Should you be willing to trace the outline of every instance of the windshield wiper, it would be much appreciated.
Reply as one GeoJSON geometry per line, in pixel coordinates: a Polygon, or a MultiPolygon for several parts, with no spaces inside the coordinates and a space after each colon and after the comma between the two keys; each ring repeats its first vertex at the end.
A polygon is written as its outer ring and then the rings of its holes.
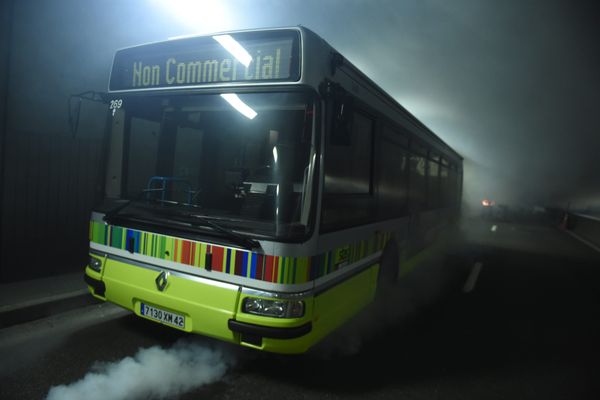
{"type": "MultiPolygon", "coordinates": [[[[221,233],[236,243],[249,250],[252,250],[260,245],[256,240],[254,240],[239,234],[213,221],[209,218],[197,214],[177,212],[176,216],[166,210],[160,214],[164,214],[167,218],[178,222],[187,223],[193,226],[210,226],[212,229],[221,233]],[[202,222],[202,225],[189,220],[188,218],[193,218],[202,222]]],[[[168,201],[160,201],[168,204],[189,206],[189,204],[170,200],[168,201]]]]}
{"type": "Polygon", "coordinates": [[[185,215],[186,218],[179,217],[171,215],[164,215],[164,217],[158,217],[146,215],[132,214],[126,213],[124,214],[120,213],[111,218],[122,218],[125,220],[133,222],[149,223],[159,227],[173,227],[172,225],[178,225],[176,229],[183,229],[195,232],[199,232],[198,228],[204,228],[208,227],[222,234],[235,243],[248,250],[252,250],[259,247],[259,242],[236,233],[210,220],[198,215],[185,215]],[[195,222],[188,219],[190,217],[200,219],[202,223],[195,222]]]}
{"type": "MultiPolygon", "coordinates": [[[[141,190],[135,198],[125,200],[123,203],[110,210],[106,213],[104,217],[104,221],[108,221],[116,216],[124,209],[129,206],[133,202],[137,202],[141,200],[146,194],[150,192],[149,188],[148,189],[141,190]]],[[[145,199],[149,202],[161,203],[161,205],[165,204],[169,205],[186,206],[190,207],[199,208],[199,206],[192,204],[171,200],[153,199],[149,199],[145,199]]]]}
{"type": "MultiPolygon", "coordinates": [[[[239,234],[235,232],[216,223],[210,219],[200,215],[194,214],[188,214],[185,216],[200,220],[204,224],[209,226],[215,230],[226,235],[230,239],[237,243],[248,250],[252,250],[260,245],[259,244],[258,241],[249,238],[239,234]]],[[[191,225],[198,225],[193,222],[189,221],[191,225]]]]}
{"type": "MultiPolygon", "coordinates": [[[[153,209],[154,213],[158,211],[165,216],[167,221],[170,220],[181,223],[188,224],[192,226],[207,226],[218,232],[223,234],[232,241],[246,249],[251,250],[259,246],[258,241],[248,238],[218,224],[208,218],[201,215],[188,213],[180,213],[176,216],[166,210],[161,210],[153,209]],[[192,218],[202,222],[202,225],[190,220],[187,218],[192,218]]],[[[121,211],[130,205],[133,201],[137,201],[146,192],[142,192],[136,199],[128,200],[112,209],[104,215],[104,220],[107,222],[119,215],[121,211]]],[[[181,202],[169,200],[157,201],[164,204],[176,205],[193,206],[189,204],[181,202]]],[[[138,216],[139,219],[149,219],[146,217],[138,216]]]]}
{"type": "Polygon", "coordinates": [[[201,208],[201,206],[195,204],[177,201],[173,200],[153,199],[151,200],[156,203],[160,203],[162,205],[172,205],[189,207],[196,208],[201,208]]]}

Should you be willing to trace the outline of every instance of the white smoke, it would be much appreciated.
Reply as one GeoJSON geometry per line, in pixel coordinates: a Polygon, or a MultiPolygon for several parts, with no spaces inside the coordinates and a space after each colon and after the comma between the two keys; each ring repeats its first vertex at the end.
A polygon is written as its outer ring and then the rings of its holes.
{"type": "Polygon", "coordinates": [[[448,272],[444,270],[445,265],[443,253],[436,253],[426,260],[422,261],[418,267],[402,278],[395,285],[392,290],[386,291],[383,296],[375,300],[357,315],[335,331],[321,343],[311,350],[311,356],[320,359],[329,359],[356,355],[361,351],[364,344],[385,331],[388,327],[393,326],[397,329],[402,326],[402,322],[409,322],[414,316],[442,299],[443,287],[448,272]]]}
{"type": "Polygon", "coordinates": [[[386,295],[385,299],[376,300],[341,327],[336,330],[322,342],[312,349],[310,355],[318,359],[328,360],[339,357],[353,356],[360,352],[365,342],[370,340],[389,326],[396,324],[403,319],[413,316],[418,307],[418,300],[413,292],[405,290],[386,295]]]}
{"type": "Polygon", "coordinates": [[[195,388],[218,381],[223,377],[229,367],[233,365],[233,356],[221,349],[198,344],[184,340],[180,340],[167,350],[157,346],[145,349],[141,349],[132,357],[127,357],[121,361],[109,363],[99,363],[93,366],[91,371],[82,379],[71,384],[52,387],[48,393],[47,400],[78,400],[82,399],[91,400],[111,400],[153,398],[172,398],[195,388]]]}

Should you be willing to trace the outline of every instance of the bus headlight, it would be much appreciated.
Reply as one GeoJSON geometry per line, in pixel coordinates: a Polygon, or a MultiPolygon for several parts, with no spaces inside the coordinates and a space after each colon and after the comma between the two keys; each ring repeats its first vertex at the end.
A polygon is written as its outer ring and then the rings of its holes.
{"type": "Polygon", "coordinates": [[[89,259],[89,267],[93,270],[100,273],[102,265],[102,261],[92,256],[90,256],[89,259]]]}
{"type": "Polygon", "coordinates": [[[298,318],[304,316],[304,302],[301,300],[292,300],[270,299],[251,297],[247,297],[243,300],[242,311],[246,313],[271,317],[282,318],[298,318]]]}

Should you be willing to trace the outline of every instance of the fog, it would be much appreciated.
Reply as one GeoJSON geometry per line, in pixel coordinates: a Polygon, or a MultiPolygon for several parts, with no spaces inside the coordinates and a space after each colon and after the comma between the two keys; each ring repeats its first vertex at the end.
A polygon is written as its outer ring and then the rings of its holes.
{"type": "Polygon", "coordinates": [[[489,0],[347,0],[232,1],[155,0],[103,1],[58,0],[50,2],[14,1],[2,3],[0,55],[6,56],[0,68],[0,120],[4,126],[0,140],[0,282],[74,270],[84,264],[87,256],[87,231],[90,210],[101,198],[104,123],[103,104],[83,101],[77,134],[70,131],[67,105],[71,95],[89,91],[106,92],[113,55],[117,49],[179,36],[228,30],[303,25],[321,36],[464,157],[463,211],[476,213],[483,197],[501,204],[518,207],[552,206],[600,214],[600,179],[597,169],[600,146],[600,119],[595,115],[600,99],[599,15],[597,2],[556,0],[493,1],[489,0]],[[59,261],[41,270],[22,268],[18,253],[4,249],[23,248],[39,237],[46,237],[30,264],[45,265],[42,255],[53,252],[59,261]]]}
{"type": "Polygon", "coordinates": [[[38,42],[35,53],[16,50],[10,62],[32,65],[36,68],[14,73],[11,80],[11,125],[34,130],[39,126],[59,130],[64,129],[66,118],[64,103],[48,104],[48,96],[58,94],[62,97],[84,90],[105,91],[113,52],[119,48],[176,36],[236,29],[297,25],[304,25],[323,37],[449,144],[465,157],[465,204],[471,207],[487,196],[509,203],[545,204],[588,203],[597,199],[600,182],[594,167],[600,144],[600,122],[594,115],[600,100],[598,36],[598,15],[594,3],[547,0],[509,1],[505,2],[464,0],[387,1],[295,0],[282,2],[265,0],[245,1],[119,1],[87,2],[64,0],[45,4],[31,1],[17,2],[14,13],[24,19],[26,13],[42,13],[41,24],[37,29],[22,24],[13,28],[15,41],[32,44],[38,42]],[[33,120],[26,118],[32,106],[38,106],[41,118],[33,120]]]}
{"type": "Polygon", "coordinates": [[[593,3],[537,0],[500,2],[468,0],[456,1],[339,1],[321,1],[207,2],[215,15],[227,15],[220,23],[204,24],[207,15],[195,17],[193,2],[154,2],[182,24],[182,32],[205,32],[212,29],[230,29],[301,24],[316,31],[449,144],[465,157],[465,206],[474,208],[484,196],[504,203],[523,205],[589,204],[600,191],[600,179],[593,168],[600,146],[600,122],[594,117],[596,105],[600,103],[600,57],[596,38],[600,36],[597,8],[593,3]],[[189,11],[183,17],[179,8],[189,11]]]}

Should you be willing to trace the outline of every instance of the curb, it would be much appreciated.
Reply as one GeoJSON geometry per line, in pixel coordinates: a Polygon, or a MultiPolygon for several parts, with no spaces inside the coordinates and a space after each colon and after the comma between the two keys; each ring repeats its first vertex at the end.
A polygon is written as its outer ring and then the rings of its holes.
{"type": "Polygon", "coordinates": [[[12,306],[0,307],[0,329],[6,328],[11,326],[28,322],[89,305],[101,303],[101,301],[95,298],[89,293],[88,288],[76,291],[44,298],[12,306]]]}

